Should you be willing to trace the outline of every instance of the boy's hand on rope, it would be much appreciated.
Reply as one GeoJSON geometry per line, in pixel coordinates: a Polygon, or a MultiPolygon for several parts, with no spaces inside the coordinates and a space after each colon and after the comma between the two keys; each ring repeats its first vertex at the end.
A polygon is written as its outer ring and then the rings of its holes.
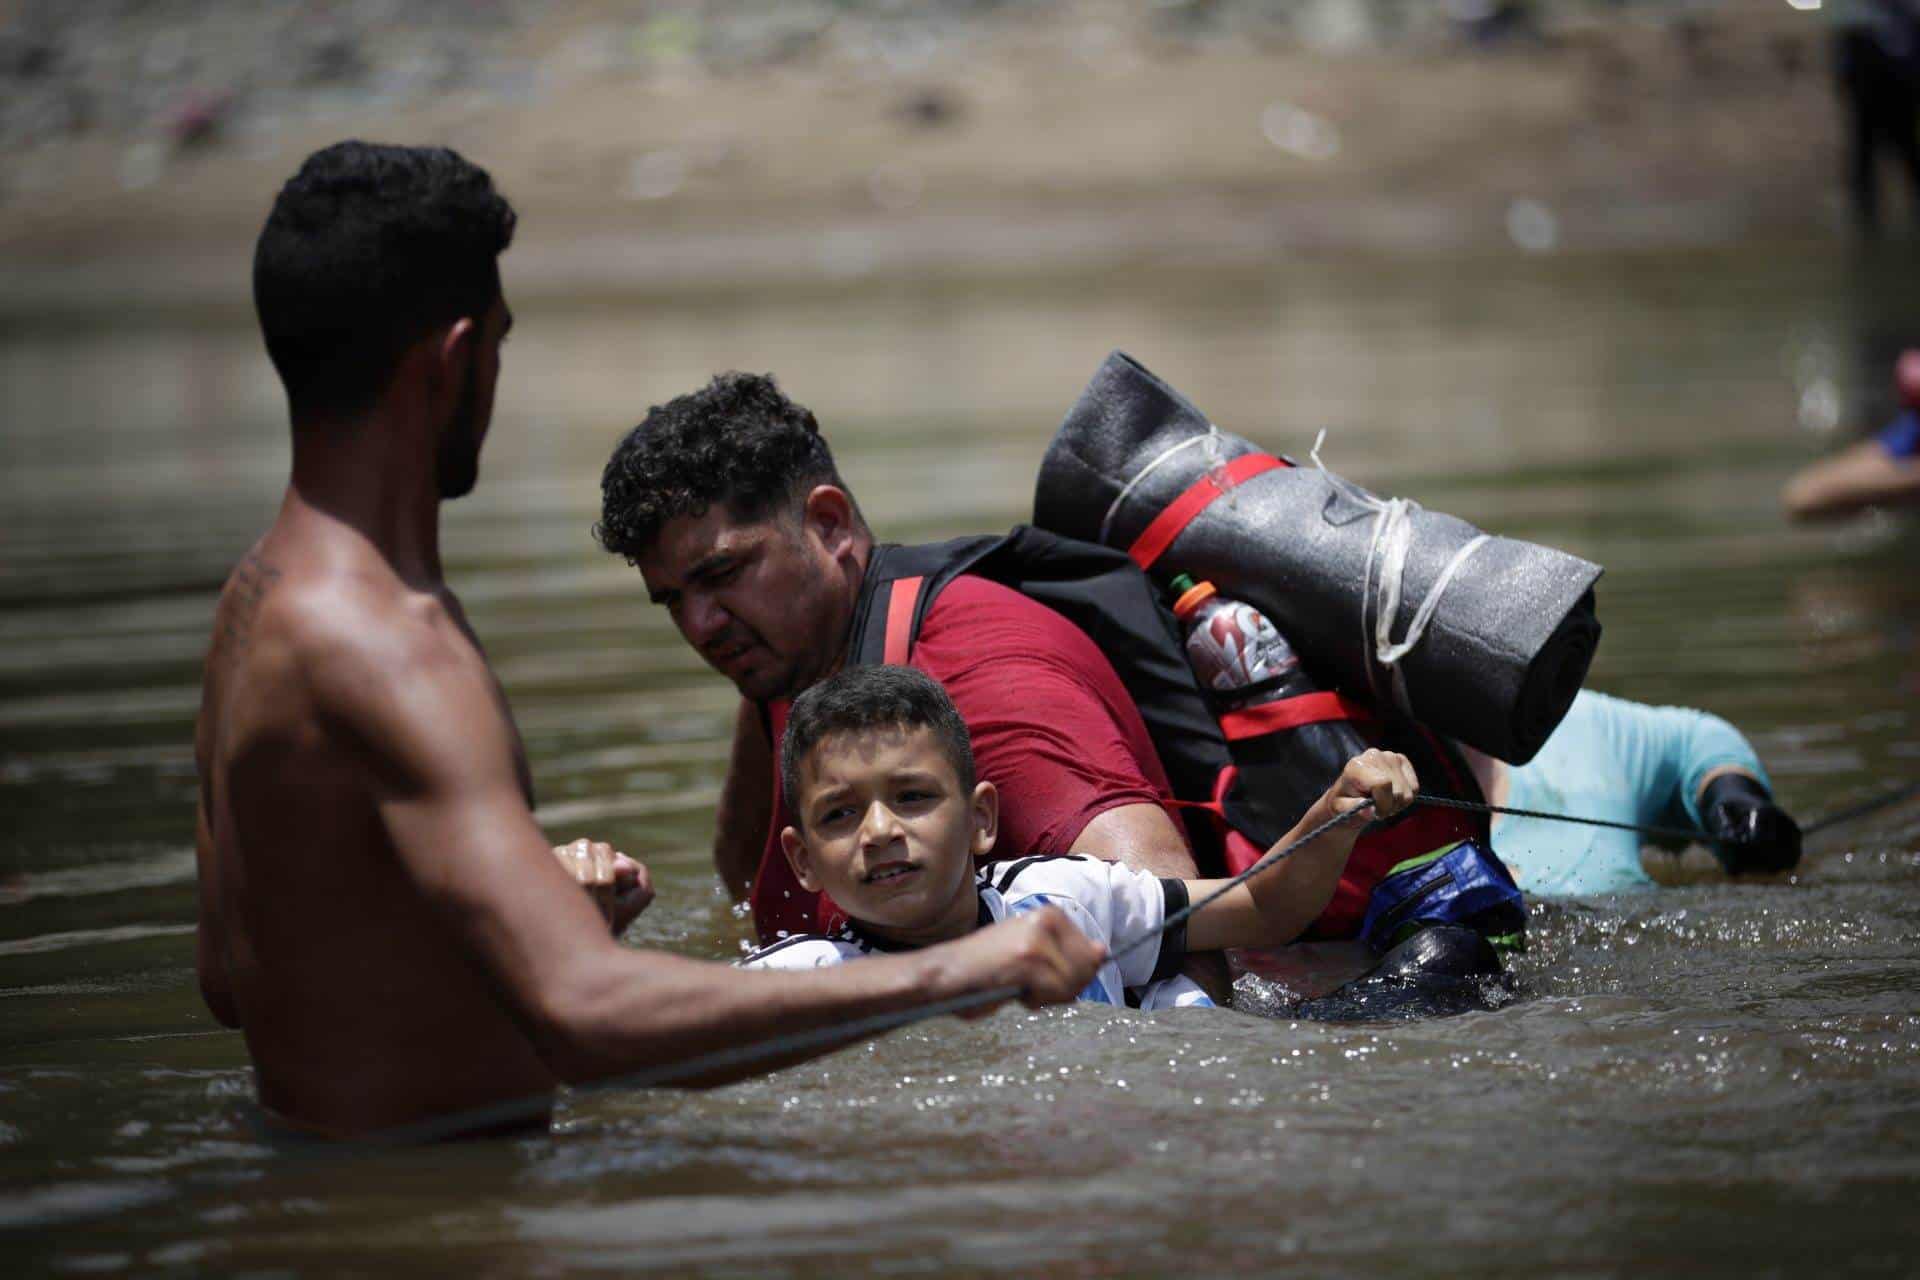
{"type": "Polygon", "coordinates": [[[1408,808],[1414,801],[1418,791],[1418,779],[1410,760],[1398,753],[1370,748],[1349,761],[1326,797],[1327,808],[1334,814],[1346,814],[1370,799],[1374,806],[1376,820],[1387,819],[1408,808]]]}

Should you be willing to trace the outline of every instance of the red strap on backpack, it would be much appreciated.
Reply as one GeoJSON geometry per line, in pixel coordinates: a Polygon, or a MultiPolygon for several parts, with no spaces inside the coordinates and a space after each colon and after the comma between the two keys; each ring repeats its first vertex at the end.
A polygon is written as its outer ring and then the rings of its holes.
{"type": "Polygon", "coordinates": [[[1373,711],[1366,705],[1331,690],[1304,694],[1223,713],[1217,719],[1223,734],[1230,741],[1256,737],[1308,724],[1339,720],[1367,721],[1375,718],[1373,711]]]}
{"type": "Polygon", "coordinates": [[[1211,472],[1204,474],[1156,516],[1128,549],[1129,556],[1144,570],[1150,568],[1185,529],[1204,509],[1231,489],[1264,472],[1291,465],[1268,454],[1253,453],[1240,456],[1225,465],[1223,476],[1218,478],[1211,472]]]}
{"type": "Polygon", "coordinates": [[[898,579],[891,583],[888,604],[883,659],[886,664],[901,665],[907,664],[912,637],[912,624],[924,580],[920,575],[898,579]]]}

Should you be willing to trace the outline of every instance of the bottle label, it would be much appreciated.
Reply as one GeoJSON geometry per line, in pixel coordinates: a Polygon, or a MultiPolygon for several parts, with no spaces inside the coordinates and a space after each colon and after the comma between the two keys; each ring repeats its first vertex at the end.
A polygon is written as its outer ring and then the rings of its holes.
{"type": "Polygon", "coordinates": [[[1222,601],[1220,606],[1207,611],[1189,637],[1188,650],[1197,674],[1215,692],[1227,692],[1280,676],[1299,664],[1297,657],[1264,614],[1241,602],[1222,601]]]}

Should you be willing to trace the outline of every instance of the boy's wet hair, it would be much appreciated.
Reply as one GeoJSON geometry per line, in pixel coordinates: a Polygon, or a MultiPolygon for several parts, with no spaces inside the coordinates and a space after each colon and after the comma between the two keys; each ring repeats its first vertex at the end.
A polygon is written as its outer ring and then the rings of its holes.
{"type": "Polygon", "coordinates": [[[706,387],[655,407],[621,440],[602,473],[603,511],[592,532],[604,549],[634,562],[651,547],[664,525],[679,516],[700,516],[718,502],[740,522],[759,521],[779,507],[799,501],[814,485],[829,484],[846,489],[813,414],[784,395],[772,376],[730,372],[716,375],[706,387]]]}
{"type": "Polygon", "coordinates": [[[802,764],[823,739],[836,734],[877,730],[931,728],[959,780],[963,794],[971,794],[977,779],[968,728],[941,683],[911,666],[869,665],[847,668],[803,692],[792,703],[781,747],[780,764],[784,795],[797,825],[801,825],[800,772],[802,764]]]}
{"type": "Polygon", "coordinates": [[[283,382],[295,416],[347,414],[368,409],[384,389],[407,348],[432,331],[466,316],[477,325],[501,293],[497,259],[512,241],[517,217],[485,171],[447,148],[396,146],[346,140],[313,153],[281,190],[257,240],[253,271],[254,301],[268,353],[283,382]]]}

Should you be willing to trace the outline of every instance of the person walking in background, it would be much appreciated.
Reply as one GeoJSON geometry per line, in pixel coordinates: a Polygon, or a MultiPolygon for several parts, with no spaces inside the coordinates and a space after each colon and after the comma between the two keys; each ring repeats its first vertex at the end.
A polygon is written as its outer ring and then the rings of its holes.
{"type": "Polygon", "coordinates": [[[1863,234],[1877,235],[1880,228],[1877,159],[1882,148],[1891,152],[1904,170],[1911,186],[1915,221],[1920,222],[1920,72],[1920,0],[1840,0],[1834,7],[1836,27],[1834,39],[1835,74],[1848,121],[1848,184],[1854,217],[1863,234]]]}

